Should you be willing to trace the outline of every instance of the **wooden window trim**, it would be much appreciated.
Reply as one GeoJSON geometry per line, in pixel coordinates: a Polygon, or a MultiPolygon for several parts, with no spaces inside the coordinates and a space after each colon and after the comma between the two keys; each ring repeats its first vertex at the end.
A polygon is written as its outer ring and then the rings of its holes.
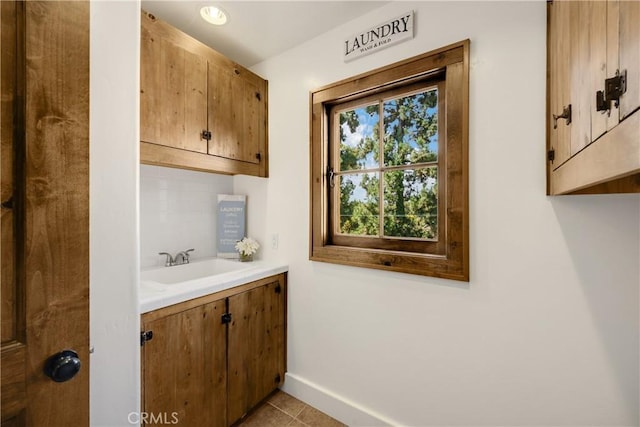
{"type": "Polygon", "coordinates": [[[430,276],[465,281],[469,281],[468,158],[469,39],[317,89],[310,94],[310,260],[430,276]],[[329,105],[355,99],[409,84],[444,72],[446,76],[445,92],[446,106],[445,141],[444,158],[441,172],[445,174],[444,204],[446,211],[439,223],[439,235],[445,247],[439,251],[404,251],[392,245],[384,249],[338,245],[331,241],[328,185],[326,174],[329,158],[329,105]]]}

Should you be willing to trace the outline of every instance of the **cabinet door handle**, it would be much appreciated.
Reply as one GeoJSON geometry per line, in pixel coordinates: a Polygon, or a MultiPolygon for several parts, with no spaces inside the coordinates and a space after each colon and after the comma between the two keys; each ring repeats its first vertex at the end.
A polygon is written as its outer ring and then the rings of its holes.
{"type": "Polygon", "coordinates": [[[619,108],[620,97],[626,92],[627,74],[627,70],[620,71],[616,70],[615,76],[611,78],[605,79],[605,87],[603,91],[596,91],[596,111],[609,111],[611,108],[611,103],[613,100],[615,108],[619,108]]]}
{"type": "Polygon", "coordinates": [[[7,209],[13,209],[14,207],[13,195],[10,198],[5,201],[4,200],[1,204],[1,207],[7,209]]]}
{"type": "Polygon", "coordinates": [[[572,106],[570,103],[569,105],[563,108],[563,112],[559,115],[553,114],[554,125],[553,128],[557,130],[557,120],[560,119],[565,119],[566,121],[566,125],[569,125],[571,122],[572,110],[572,106]]]}
{"type": "Polygon", "coordinates": [[[200,137],[204,140],[209,141],[212,139],[212,135],[210,131],[206,130],[203,130],[201,133],[200,137]]]}

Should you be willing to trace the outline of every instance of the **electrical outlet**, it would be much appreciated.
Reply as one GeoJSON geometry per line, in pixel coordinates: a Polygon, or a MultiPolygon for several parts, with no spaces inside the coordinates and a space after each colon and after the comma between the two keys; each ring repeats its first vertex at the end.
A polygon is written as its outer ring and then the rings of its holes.
{"type": "Polygon", "coordinates": [[[278,249],[279,241],[279,236],[277,233],[273,233],[271,237],[271,243],[272,249],[278,249]]]}

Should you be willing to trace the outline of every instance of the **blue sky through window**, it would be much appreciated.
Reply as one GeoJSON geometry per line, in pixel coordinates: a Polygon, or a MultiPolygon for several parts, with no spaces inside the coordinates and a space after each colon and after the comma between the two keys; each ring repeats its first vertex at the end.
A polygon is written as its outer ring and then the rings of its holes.
{"type": "MultiPolygon", "coordinates": [[[[358,125],[353,133],[347,123],[342,124],[343,137],[341,144],[354,149],[365,146],[361,143],[367,138],[377,144],[378,136],[374,133],[375,127],[379,120],[379,115],[377,111],[370,113],[366,112],[366,106],[352,110],[356,116],[358,125]]],[[[368,150],[360,155],[357,162],[360,169],[369,169],[378,167],[378,160],[376,154],[373,150],[368,150]]]]}

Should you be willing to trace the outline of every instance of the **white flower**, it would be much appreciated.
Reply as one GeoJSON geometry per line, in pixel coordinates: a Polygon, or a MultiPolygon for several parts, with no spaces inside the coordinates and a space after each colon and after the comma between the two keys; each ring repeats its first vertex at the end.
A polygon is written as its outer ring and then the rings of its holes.
{"type": "Polygon", "coordinates": [[[245,255],[251,255],[257,252],[257,251],[260,246],[257,241],[251,238],[246,237],[241,240],[237,242],[235,246],[236,250],[238,250],[240,254],[245,255]]]}

